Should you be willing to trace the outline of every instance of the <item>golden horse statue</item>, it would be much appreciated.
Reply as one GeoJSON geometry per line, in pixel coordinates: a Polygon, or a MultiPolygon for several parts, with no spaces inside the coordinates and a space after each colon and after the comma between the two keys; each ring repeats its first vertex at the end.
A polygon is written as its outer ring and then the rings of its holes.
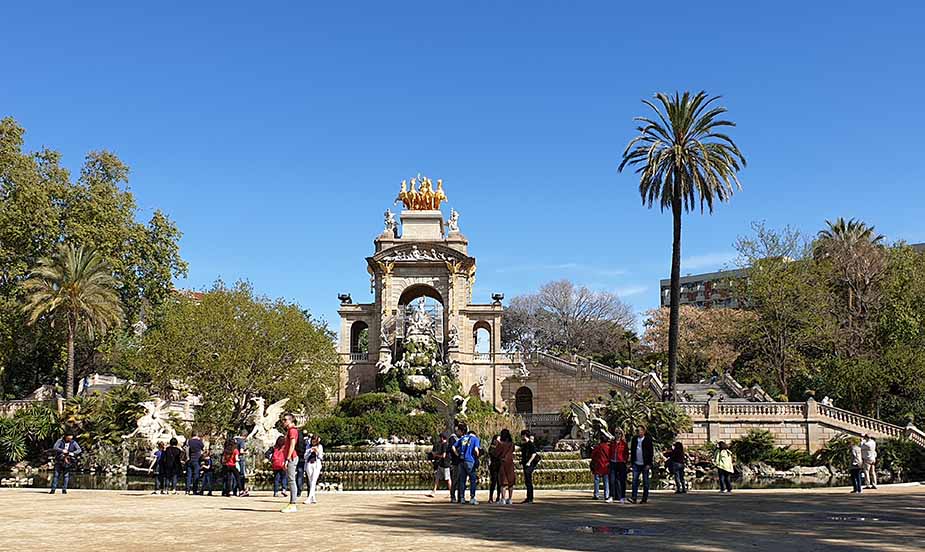
{"type": "Polygon", "coordinates": [[[401,188],[395,202],[401,201],[407,210],[439,210],[441,203],[447,200],[445,193],[442,186],[442,180],[437,180],[437,189],[434,191],[432,179],[418,175],[410,180],[410,187],[407,181],[403,180],[401,184],[401,188]],[[415,188],[419,185],[419,189],[415,188]]]}

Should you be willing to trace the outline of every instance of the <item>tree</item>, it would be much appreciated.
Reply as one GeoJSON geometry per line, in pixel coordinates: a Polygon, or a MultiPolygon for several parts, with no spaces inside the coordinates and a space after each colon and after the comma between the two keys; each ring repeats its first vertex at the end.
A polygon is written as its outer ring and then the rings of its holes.
{"type": "Polygon", "coordinates": [[[46,315],[64,320],[67,328],[67,376],[66,397],[71,398],[74,393],[75,340],[79,329],[84,329],[91,338],[104,333],[121,322],[123,314],[119,298],[115,291],[116,281],[109,266],[96,251],[61,244],[54,257],[43,258],[32,272],[32,276],[22,284],[28,299],[22,309],[27,313],[29,325],[46,315]]]}
{"type": "Polygon", "coordinates": [[[658,120],[637,116],[639,135],[631,140],[625,149],[619,171],[628,166],[637,167],[636,173],[640,175],[639,189],[643,204],[649,207],[657,203],[662,211],[670,208],[673,218],[673,242],[670,293],[669,358],[669,382],[668,393],[672,401],[677,399],[677,381],[682,211],[692,211],[699,200],[701,213],[706,206],[712,214],[714,201],[727,201],[740,186],[737,173],[746,163],[745,158],[731,138],[722,132],[723,127],[736,126],[733,122],[719,118],[727,109],[713,105],[719,96],[709,97],[702,91],[692,96],[689,92],[671,97],[661,93],[654,95],[661,107],[650,101],[642,101],[655,112],[658,120]]]}
{"type": "Polygon", "coordinates": [[[203,399],[203,407],[197,411],[197,421],[218,430],[241,429],[247,422],[255,398],[263,397],[267,404],[285,398],[289,399],[288,409],[310,411],[324,408],[337,383],[338,358],[328,329],[310,318],[296,305],[280,299],[272,300],[255,295],[251,285],[242,281],[229,288],[218,281],[209,291],[193,296],[176,295],[162,305],[157,324],[144,333],[137,344],[125,353],[126,363],[134,369],[136,376],[162,395],[168,395],[174,390],[200,395],[203,399]]]}
{"type": "Polygon", "coordinates": [[[526,353],[538,350],[593,355],[612,353],[620,349],[628,329],[634,325],[634,316],[629,306],[622,302],[616,294],[579,287],[567,280],[545,283],[537,293],[513,298],[505,311],[505,317],[502,329],[502,346],[526,353]]]}
{"type": "MultiPolygon", "coordinates": [[[[744,349],[743,345],[748,336],[748,328],[754,322],[755,314],[745,310],[722,308],[712,308],[704,309],[685,305],[680,308],[679,318],[680,322],[678,351],[679,379],[689,382],[695,382],[714,371],[720,374],[730,370],[744,349]]],[[[645,325],[644,342],[651,350],[661,353],[667,350],[669,321],[668,308],[648,310],[645,325]]]]}

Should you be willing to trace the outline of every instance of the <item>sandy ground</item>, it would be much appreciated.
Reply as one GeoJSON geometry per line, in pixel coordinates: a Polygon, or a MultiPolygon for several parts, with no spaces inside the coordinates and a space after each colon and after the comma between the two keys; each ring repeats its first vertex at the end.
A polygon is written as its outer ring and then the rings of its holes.
{"type": "Polygon", "coordinates": [[[74,490],[65,496],[35,489],[0,489],[0,550],[122,551],[151,550],[199,551],[230,550],[382,550],[611,550],[628,546],[648,550],[741,550],[764,551],[830,550],[925,551],[925,485],[901,485],[850,495],[848,489],[736,491],[729,496],[706,490],[683,495],[655,492],[647,505],[607,504],[577,492],[539,491],[536,504],[458,506],[417,493],[355,493],[321,494],[317,506],[300,505],[298,514],[281,514],[283,499],[264,494],[243,498],[150,495],[142,492],[74,490]]]}

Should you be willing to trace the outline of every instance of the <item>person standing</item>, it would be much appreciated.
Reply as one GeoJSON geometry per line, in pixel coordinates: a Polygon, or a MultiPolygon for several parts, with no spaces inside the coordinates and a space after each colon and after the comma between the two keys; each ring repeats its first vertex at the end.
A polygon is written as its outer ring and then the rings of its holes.
{"type": "Polygon", "coordinates": [[[238,465],[238,457],[240,453],[236,441],[233,437],[229,437],[225,442],[222,455],[222,473],[223,477],[222,492],[222,496],[227,497],[233,495],[238,497],[239,485],[237,481],[239,477],[238,465]]]}
{"type": "Polygon", "coordinates": [[[540,460],[538,452],[536,448],[534,437],[529,430],[525,429],[521,431],[521,463],[524,475],[524,481],[526,489],[526,497],[521,503],[534,503],[534,493],[533,474],[540,460]]]}
{"type": "Polygon", "coordinates": [[[864,467],[863,455],[861,447],[857,438],[852,438],[850,450],[850,469],[849,471],[853,488],[852,493],[862,493],[862,474],[864,467]]]}
{"type": "Polygon", "coordinates": [[[194,431],[185,446],[187,451],[186,478],[186,494],[202,494],[198,489],[200,483],[199,479],[200,475],[200,462],[204,444],[198,433],[194,431]]]}
{"type": "Polygon", "coordinates": [[[304,487],[306,465],[305,467],[306,448],[306,444],[310,442],[312,436],[308,434],[308,432],[303,430],[299,432],[299,439],[296,445],[296,451],[298,458],[296,482],[297,496],[299,498],[304,487]]]}
{"type": "Polygon", "coordinates": [[[286,450],[285,448],[286,440],[284,436],[279,436],[274,446],[270,452],[271,467],[274,473],[273,492],[273,496],[277,497],[282,489],[283,496],[286,497],[286,487],[288,483],[286,479],[286,450]]]}
{"type": "Polygon", "coordinates": [[[246,449],[247,445],[247,430],[242,430],[238,437],[234,438],[238,450],[237,461],[237,474],[236,482],[238,486],[237,492],[237,496],[248,496],[247,483],[246,449]]]}
{"type": "Polygon", "coordinates": [[[316,493],[317,484],[322,469],[322,465],[324,454],[319,435],[312,435],[310,445],[307,449],[305,455],[305,474],[308,481],[308,495],[304,502],[306,504],[317,504],[316,493]]]}
{"type": "Polygon", "coordinates": [[[721,493],[732,493],[732,487],[731,480],[734,470],[734,462],[732,452],[724,441],[720,441],[716,452],[714,456],[714,463],[717,467],[719,480],[720,490],[721,493]]]}
{"type": "Polygon", "coordinates": [[[161,467],[161,475],[163,479],[162,493],[167,490],[168,485],[172,494],[178,494],[177,488],[179,477],[182,471],[182,451],[178,446],[178,441],[175,436],[169,440],[169,445],[162,454],[160,459],[161,467]]]}
{"type": "Polygon", "coordinates": [[[152,460],[149,466],[149,471],[153,474],[154,480],[155,488],[152,494],[157,494],[163,487],[163,483],[160,472],[160,458],[166,447],[165,443],[163,441],[159,441],[156,448],[152,454],[152,460]]]}
{"type": "Polygon", "coordinates": [[[296,477],[298,461],[296,447],[297,442],[299,438],[299,430],[296,426],[294,416],[288,413],[283,416],[283,425],[285,430],[286,470],[289,481],[289,487],[290,493],[288,505],[281,509],[281,513],[293,513],[297,512],[296,502],[298,493],[296,477]]]}
{"type": "Polygon", "coordinates": [[[687,483],[685,477],[685,470],[686,456],[684,452],[684,448],[682,442],[675,442],[672,448],[663,454],[667,459],[667,464],[669,472],[673,475],[675,484],[675,494],[687,493],[687,483]]]}
{"type": "Polygon", "coordinates": [[[616,429],[610,451],[610,478],[611,496],[616,498],[621,504],[625,504],[629,456],[629,447],[624,437],[624,433],[622,429],[616,429]]]}
{"type": "Polygon", "coordinates": [[[488,503],[491,504],[497,501],[503,503],[500,481],[500,473],[501,461],[498,455],[498,445],[500,442],[499,434],[492,437],[489,449],[489,472],[490,482],[488,503]],[[497,493],[497,499],[495,499],[495,493],[497,493]]]}
{"type": "Polygon", "coordinates": [[[651,436],[647,435],[645,426],[637,426],[637,433],[632,439],[630,443],[630,451],[633,474],[632,493],[631,502],[637,503],[639,484],[642,478],[643,490],[643,495],[641,503],[647,503],[650,487],[650,472],[654,458],[654,446],[651,436]]]}
{"type": "Polygon", "coordinates": [[[64,436],[56,441],[53,447],[54,455],[54,470],[50,492],[49,494],[54,494],[57,488],[60,478],[62,494],[66,494],[70,476],[70,470],[74,467],[77,457],[82,453],[82,449],[74,439],[73,433],[66,432],[64,436]]]}
{"type": "Polygon", "coordinates": [[[210,449],[205,447],[200,464],[200,475],[201,487],[200,494],[203,494],[207,492],[208,496],[212,496],[213,476],[214,472],[210,449]]]}
{"type": "Polygon", "coordinates": [[[462,490],[458,484],[460,478],[462,461],[457,447],[456,446],[461,436],[464,434],[462,428],[458,424],[454,426],[454,431],[450,436],[448,440],[448,445],[451,462],[451,481],[452,485],[451,492],[451,502],[457,502],[462,503],[464,499],[464,487],[462,490]]]}
{"type": "Polygon", "coordinates": [[[866,480],[866,489],[877,489],[877,475],[876,471],[877,451],[877,444],[873,437],[865,434],[861,443],[861,448],[863,464],[862,472],[866,480]]]}
{"type": "Polygon", "coordinates": [[[442,433],[438,436],[438,441],[433,447],[431,452],[432,462],[434,470],[434,487],[429,496],[434,497],[439,488],[440,482],[445,482],[452,501],[452,488],[450,462],[448,446],[448,439],[446,435],[442,433]]]}
{"type": "Polygon", "coordinates": [[[459,504],[463,504],[467,480],[470,487],[469,499],[468,503],[472,505],[478,505],[476,497],[478,478],[476,471],[476,466],[479,454],[481,442],[478,436],[464,424],[460,424],[460,429],[463,434],[456,443],[455,447],[460,458],[460,474],[457,482],[458,488],[459,504]]]}
{"type": "Polygon", "coordinates": [[[594,484],[593,491],[593,496],[594,500],[600,500],[599,488],[603,485],[603,498],[608,502],[613,502],[612,491],[610,484],[610,451],[611,447],[609,438],[602,434],[597,445],[592,449],[590,468],[592,472],[594,484]]]}
{"type": "Polygon", "coordinates": [[[513,494],[513,490],[516,483],[516,475],[514,457],[514,445],[512,436],[509,430],[505,428],[501,431],[498,444],[495,448],[495,453],[499,462],[499,468],[500,504],[512,505],[513,494]]]}

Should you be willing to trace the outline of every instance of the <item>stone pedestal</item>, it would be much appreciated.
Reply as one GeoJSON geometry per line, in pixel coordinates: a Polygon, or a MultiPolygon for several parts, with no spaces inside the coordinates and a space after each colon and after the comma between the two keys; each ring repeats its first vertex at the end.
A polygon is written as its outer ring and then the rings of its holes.
{"type": "Polygon", "coordinates": [[[402,233],[402,241],[414,240],[419,241],[439,241],[443,239],[443,219],[442,212],[438,210],[424,211],[412,211],[406,210],[401,213],[402,233]]]}

